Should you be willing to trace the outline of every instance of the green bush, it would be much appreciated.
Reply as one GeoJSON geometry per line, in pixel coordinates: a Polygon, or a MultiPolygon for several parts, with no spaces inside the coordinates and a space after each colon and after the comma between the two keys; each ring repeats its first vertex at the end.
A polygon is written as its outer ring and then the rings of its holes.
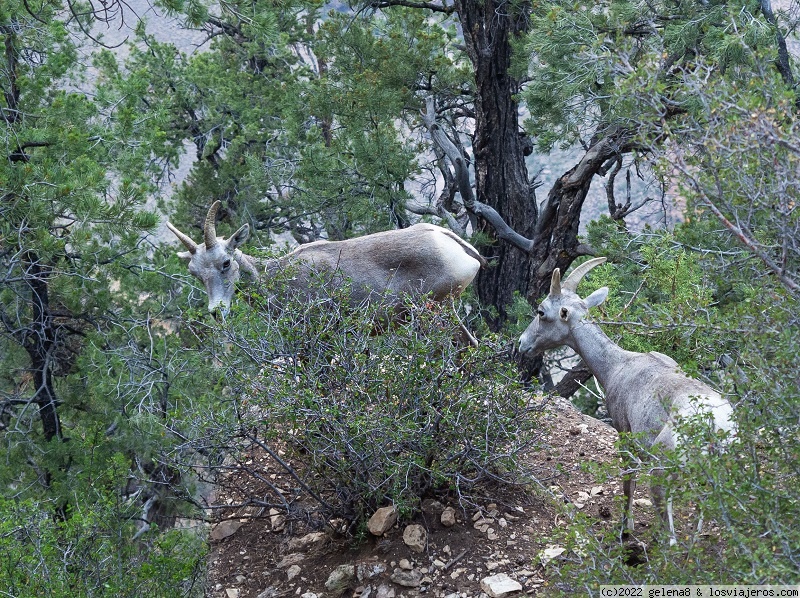
{"type": "MultiPolygon", "coordinates": [[[[270,454],[267,466],[295,477],[300,504],[269,489],[256,504],[281,509],[297,516],[344,519],[354,533],[379,506],[394,504],[403,515],[415,511],[423,497],[439,495],[466,502],[478,484],[491,482],[526,483],[519,454],[535,440],[538,409],[519,385],[513,367],[492,339],[475,348],[453,340],[458,326],[453,306],[408,297],[401,311],[380,301],[349,307],[347,284],[329,285],[323,279],[311,295],[284,293],[278,280],[248,307],[239,305],[223,329],[230,350],[217,354],[231,386],[230,398],[209,423],[215,454],[238,458],[252,451],[270,454]]],[[[266,480],[266,472],[251,465],[240,469],[266,480]]]]}
{"type": "MultiPolygon", "coordinates": [[[[640,351],[655,350],[672,355],[685,370],[722,391],[732,402],[738,428],[736,439],[724,450],[715,450],[716,442],[702,422],[685,421],[678,427],[685,440],[677,453],[657,456],[668,474],[667,485],[674,499],[679,546],[669,547],[661,534],[639,527],[629,542],[620,542],[618,526],[609,527],[579,516],[559,540],[572,549],[556,571],[559,580],[554,586],[570,594],[579,589],[598,596],[599,584],[797,584],[800,580],[800,469],[800,405],[797,370],[800,341],[797,298],[773,278],[754,279],[752,275],[759,263],[743,250],[698,250],[697,225],[680,227],[674,233],[646,231],[631,234],[604,221],[589,228],[592,244],[613,263],[595,270],[580,294],[606,284],[612,288],[608,303],[595,315],[612,338],[627,348],[640,351]],[[703,534],[696,535],[695,525],[700,512],[705,522],[703,534]],[[732,260],[738,267],[720,270],[720,260],[732,260]]],[[[719,240],[719,233],[710,229],[704,232],[703,243],[710,248],[719,240]]],[[[640,484],[647,487],[651,468],[646,462],[641,468],[640,484]]],[[[622,439],[622,451],[632,439],[622,439]]]]}
{"type": "Polygon", "coordinates": [[[134,506],[118,504],[114,496],[110,495],[103,500],[99,497],[73,510],[65,521],[51,517],[55,505],[31,501],[15,501],[0,498],[0,587],[5,595],[21,598],[47,597],[58,598],[107,597],[116,598],[203,596],[204,540],[194,532],[186,530],[173,530],[162,533],[154,530],[132,542],[135,529],[128,511],[134,506]]]}

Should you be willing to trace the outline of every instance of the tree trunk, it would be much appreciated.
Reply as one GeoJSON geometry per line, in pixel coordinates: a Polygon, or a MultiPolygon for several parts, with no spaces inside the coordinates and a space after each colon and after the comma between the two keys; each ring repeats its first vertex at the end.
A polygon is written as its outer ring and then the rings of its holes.
{"type": "Polygon", "coordinates": [[[631,150],[629,135],[623,131],[614,131],[594,142],[586,152],[578,164],[560,177],[552,187],[541,209],[534,236],[535,242],[531,256],[532,268],[527,294],[528,302],[535,306],[548,293],[552,272],[559,267],[563,275],[575,259],[583,255],[591,255],[591,248],[580,243],[578,238],[581,210],[594,176],[603,173],[606,163],[631,150]]]}
{"type": "MultiPolygon", "coordinates": [[[[529,6],[524,2],[517,5],[493,0],[456,0],[456,7],[462,27],[468,54],[473,64],[476,81],[474,152],[477,199],[495,209],[513,229],[528,238],[532,238],[536,221],[536,205],[534,192],[528,178],[524,155],[531,153],[531,144],[520,129],[518,105],[513,96],[520,90],[520,83],[509,74],[512,38],[525,33],[529,6]]],[[[496,308],[497,316],[490,324],[498,329],[506,319],[506,308],[511,303],[514,291],[519,291],[525,296],[528,286],[531,258],[522,251],[506,243],[497,243],[489,248],[482,248],[482,252],[495,266],[481,271],[476,281],[477,293],[482,304],[496,308]]],[[[495,230],[483,222],[481,232],[495,239],[495,230]]]]}
{"type": "Polygon", "coordinates": [[[49,305],[48,274],[47,269],[40,264],[37,256],[29,252],[26,258],[26,277],[31,292],[32,320],[24,345],[31,361],[35,390],[34,401],[38,406],[45,440],[50,441],[55,438],[62,438],[60,423],[57,410],[58,401],[52,384],[52,367],[55,358],[53,354],[57,343],[57,331],[53,324],[49,305]]]}

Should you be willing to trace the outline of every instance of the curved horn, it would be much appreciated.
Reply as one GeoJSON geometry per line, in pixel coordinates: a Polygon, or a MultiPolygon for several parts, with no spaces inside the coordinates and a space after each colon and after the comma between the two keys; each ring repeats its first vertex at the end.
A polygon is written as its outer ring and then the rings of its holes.
{"type": "Polygon", "coordinates": [[[190,237],[179,230],[169,222],[166,222],[166,226],[173,232],[188,250],[191,254],[195,253],[197,249],[197,245],[190,237]]]}
{"type": "Polygon", "coordinates": [[[204,226],[204,236],[205,246],[207,250],[211,249],[217,244],[217,240],[215,226],[216,215],[221,203],[218,199],[211,206],[207,214],[204,226]]]}
{"type": "Polygon", "coordinates": [[[551,280],[550,293],[548,293],[552,296],[557,296],[561,294],[561,283],[560,270],[559,268],[555,268],[552,274],[551,280]]]}
{"type": "Polygon", "coordinates": [[[577,286],[585,275],[591,270],[607,261],[607,257],[600,257],[588,260],[573,270],[561,286],[563,288],[572,292],[577,292],[577,286]]]}

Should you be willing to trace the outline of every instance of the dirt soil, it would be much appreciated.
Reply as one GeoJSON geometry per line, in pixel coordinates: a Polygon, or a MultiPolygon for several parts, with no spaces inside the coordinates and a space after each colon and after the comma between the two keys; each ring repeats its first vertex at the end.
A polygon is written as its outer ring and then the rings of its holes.
{"type": "MultiPolygon", "coordinates": [[[[558,527],[567,525],[564,504],[568,503],[595,519],[599,526],[617,525],[621,516],[621,484],[616,480],[597,480],[581,466],[589,461],[617,465],[615,442],[618,434],[607,424],[578,412],[569,401],[557,398],[548,403],[544,417],[543,447],[526,456],[533,468],[550,473],[540,488],[531,487],[528,492],[502,487],[489,490],[481,507],[464,512],[457,504],[445,505],[428,500],[416,520],[396,525],[381,537],[371,537],[355,547],[343,538],[307,528],[295,522],[285,522],[283,516],[233,519],[217,524],[211,534],[207,595],[213,598],[267,598],[281,596],[379,598],[426,596],[462,598],[496,595],[508,596],[544,593],[552,579],[553,564],[547,565],[549,557],[558,558],[559,547],[553,537],[558,527]],[[419,524],[427,531],[427,542],[420,553],[404,543],[404,530],[410,524],[419,524]],[[487,590],[485,579],[503,573],[522,587],[513,591],[487,590]],[[456,523],[448,528],[441,523],[441,510],[448,506],[455,508],[456,523]],[[335,588],[330,581],[332,572],[341,566],[341,584],[335,588]]],[[[652,510],[644,501],[634,509],[637,531],[645,531],[652,520],[652,510]]],[[[220,496],[221,502],[238,503],[237,496],[220,496]]],[[[276,473],[271,483],[291,483],[276,473]]],[[[647,493],[639,488],[636,497],[645,498],[647,493]]],[[[252,497],[253,487],[246,489],[252,497]]]]}

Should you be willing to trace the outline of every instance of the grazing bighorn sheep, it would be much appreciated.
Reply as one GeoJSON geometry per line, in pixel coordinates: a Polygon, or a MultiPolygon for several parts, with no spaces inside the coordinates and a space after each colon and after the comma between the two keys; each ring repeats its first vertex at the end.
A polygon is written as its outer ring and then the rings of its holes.
{"type": "MultiPolygon", "coordinates": [[[[297,290],[307,290],[312,271],[327,271],[340,273],[352,282],[351,300],[357,304],[376,294],[388,294],[392,301],[399,302],[403,294],[424,295],[430,293],[436,302],[459,296],[486,262],[474,247],[449,230],[430,224],[420,223],[405,229],[391,230],[342,241],[318,241],[303,245],[279,259],[259,259],[245,254],[237,248],[249,237],[249,224],[244,224],[228,240],[216,236],[215,221],[220,202],[216,201],[207,212],[204,228],[204,243],[198,244],[167,221],[167,225],[189,251],[178,253],[188,261],[188,270],[204,284],[208,295],[208,310],[214,312],[218,307],[224,315],[229,311],[235,283],[243,269],[256,278],[273,276],[283,268],[296,267],[297,273],[292,283],[297,290]]],[[[462,324],[461,328],[473,344],[477,342],[462,324]]]]}
{"type": "MultiPolygon", "coordinates": [[[[537,315],[520,338],[520,352],[536,354],[565,344],[577,352],[605,391],[605,402],[614,427],[618,432],[639,435],[645,451],[651,448],[675,449],[678,444],[678,436],[673,426],[678,418],[710,414],[716,431],[735,432],[730,402],[708,386],[683,374],[674,360],[658,352],[640,353],[624,350],[607,337],[598,325],[585,319],[589,308],[600,305],[607,297],[608,287],[599,288],[583,300],[576,293],[578,284],[588,271],[605,262],[607,258],[594,258],[580,265],[561,283],[559,268],[553,271],[549,295],[538,308],[537,315]]],[[[668,527],[671,545],[676,544],[671,499],[665,500],[664,488],[655,483],[650,487],[654,502],[664,523],[668,527]]],[[[630,474],[623,479],[623,490],[626,500],[622,522],[623,530],[633,531],[631,508],[636,478],[630,474]]]]}

